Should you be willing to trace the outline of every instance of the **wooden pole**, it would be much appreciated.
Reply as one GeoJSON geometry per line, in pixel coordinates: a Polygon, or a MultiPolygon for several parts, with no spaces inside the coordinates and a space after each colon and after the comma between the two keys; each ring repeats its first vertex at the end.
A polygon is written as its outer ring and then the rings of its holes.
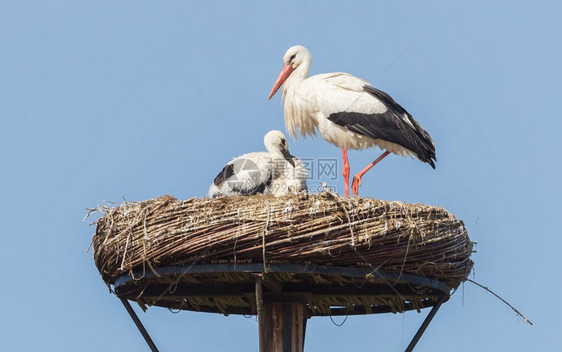
{"type": "Polygon", "coordinates": [[[259,352],[266,352],[266,321],[264,313],[263,292],[263,288],[262,281],[261,277],[257,276],[255,282],[256,306],[257,313],[258,317],[258,324],[259,346],[259,352]]]}
{"type": "Polygon", "coordinates": [[[259,352],[303,352],[307,316],[304,303],[294,302],[284,302],[272,301],[267,299],[267,294],[263,292],[263,279],[258,277],[256,280],[256,302],[258,318],[259,338],[259,352]]]}

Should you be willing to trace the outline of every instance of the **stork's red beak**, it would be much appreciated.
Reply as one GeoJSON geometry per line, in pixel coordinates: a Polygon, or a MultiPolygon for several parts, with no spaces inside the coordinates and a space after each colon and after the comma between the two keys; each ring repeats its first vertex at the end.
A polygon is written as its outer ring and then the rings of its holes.
{"type": "Polygon", "coordinates": [[[292,72],[294,70],[293,69],[291,64],[288,64],[284,65],[275,83],[269,95],[268,100],[270,100],[275,94],[280,87],[292,72]]]}

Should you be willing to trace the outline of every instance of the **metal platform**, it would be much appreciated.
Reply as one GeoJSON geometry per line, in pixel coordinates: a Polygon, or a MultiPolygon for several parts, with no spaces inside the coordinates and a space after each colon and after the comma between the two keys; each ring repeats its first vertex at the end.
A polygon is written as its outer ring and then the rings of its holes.
{"type": "Polygon", "coordinates": [[[264,298],[284,302],[302,302],[306,304],[309,316],[327,316],[400,312],[421,309],[434,306],[442,296],[448,296],[451,289],[446,285],[438,280],[407,274],[402,274],[367,268],[358,268],[288,264],[268,265],[265,269],[263,264],[202,264],[198,265],[158,267],[152,271],[137,271],[130,275],[122,275],[114,282],[114,290],[119,297],[137,301],[150,306],[158,306],[175,309],[215,313],[257,315],[255,299],[255,278],[257,274],[263,277],[264,298]]]}
{"type": "Polygon", "coordinates": [[[167,266],[136,271],[129,275],[122,275],[114,281],[114,291],[122,301],[152,350],[157,349],[129,304],[127,300],[137,301],[141,306],[159,306],[173,309],[228,314],[260,315],[260,302],[283,302],[289,304],[298,304],[304,306],[305,326],[307,317],[387,313],[391,312],[396,313],[433,307],[431,311],[406,351],[411,351],[442,303],[450,298],[451,288],[437,280],[405,273],[387,272],[370,268],[322,266],[295,264],[270,264],[266,266],[259,264],[196,264],[181,266],[167,266]]]}

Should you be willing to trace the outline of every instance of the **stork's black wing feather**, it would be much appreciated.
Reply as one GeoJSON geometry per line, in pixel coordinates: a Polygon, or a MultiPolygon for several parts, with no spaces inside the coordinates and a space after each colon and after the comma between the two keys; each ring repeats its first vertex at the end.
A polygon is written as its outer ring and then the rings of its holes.
{"type": "Polygon", "coordinates": [[[436,161],[435,148],[432,140],[428,133],[413,119],[411,115],[390,96],[386,93],[373,87],[368,86],[364,86],[364,90],[375,97],[387,107],[387,111],[380,114],[367,114],[355,112],[343,112],[333,113],[327,118],[332,122],[340,126],[345,127],[353,132],[373,138],[380,139],[397,144],[415,153],[420,160],[429,164],[435,169],[434,161],[436,161]]]}
{"type": "Polygon", "coordinates": [[[234,164],[240,159],[235,159],[234,161],[226,165],[221,171],[215,178],[213,182],[220,189],[224,183],[228,182],[228,187],[234,192],[244,196],[259,194],[263,194],[265,190],[271,185],[272,181],[272,173],[270,172],[269,176],[265,183],[261,183],[254,185],[250,183],[246,182],[248,180],[237,180],[236,178],[230,179],[231,177],[236,176],[235,166],[234,164]],[[255,187],[248,187],[248,185],[252,185],[255,187]]]}
{"type": "Polygon", "coordinates": [[[220,188],[226,181],[229,178],[233,175],[234,175],[234,168],[233,164],[227,164],[215,178],[213,182],[216,186],[220,188]]]}

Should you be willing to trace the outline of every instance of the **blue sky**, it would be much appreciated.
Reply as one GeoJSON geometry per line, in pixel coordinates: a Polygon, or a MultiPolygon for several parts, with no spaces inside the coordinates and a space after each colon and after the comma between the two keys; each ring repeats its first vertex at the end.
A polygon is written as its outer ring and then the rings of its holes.
{"type": "MultiPolygon", "coordinates": [[[[467,283],[441,309],[418,345],[420,351],[545,351],[562,350],[562,321],[557,306],[562,287],[559,266],[560,158],[557,145],[560,129],[560,4],[554,1],[476,1],[462,3],[447,1],[276,2],[272,4],[207,1],[189,5],[182,2],[59,2],[5,1],[0,4],[0,122],[0,265],[4,268],[0,296],[3,307],[0,322],[0,351],[66,350],[115,351],[146,349],[143,340],[117,298],[110,294],[98,275],[88,248],[94,228],[82,221],[87,209],[103,201],[142,200],[170,193],[180,199],[205,195],[211,180],[231,157],[262,148],[262,136],[270,129],[285,130],[279,96],[267,102],[267,96],[282,65],[281,58],[287,48],[300,43],[313,52],[312,74],[336,71],[346,71],[374,82],[405,49],[414,44],[375,84],[400,102],[431,133],[437,147],[437,170],[415,160],[391,156],[364,177],[360,195],[443,206],[464,221],[472,239],[478,241],[474,279],[492,288],[528,316],[536,325],[528,326],[496,298],[467,283]],[[249,141],[250,147],[152,50],[151,44],[249,141]]],[[[257,349],[257,324],[254,318],[186,312],[176,314],[155,307],[139,315],[161,351],[245,351],[257,349]]],[[[350,317],[340,328],[324,317],[308,321],[306,351],[400,351],[406,346],[428,311],[414,313],[350,317]]],[[[340,151],[321,138],[290,142],[292,153],[302,157],[340,159],[340,151]]],[[[374,159],[379,151],[354,151],[350,153],[352,175],[374,159]]],[[[332,184],[341,188],[341,177],[332,184]]]]}

